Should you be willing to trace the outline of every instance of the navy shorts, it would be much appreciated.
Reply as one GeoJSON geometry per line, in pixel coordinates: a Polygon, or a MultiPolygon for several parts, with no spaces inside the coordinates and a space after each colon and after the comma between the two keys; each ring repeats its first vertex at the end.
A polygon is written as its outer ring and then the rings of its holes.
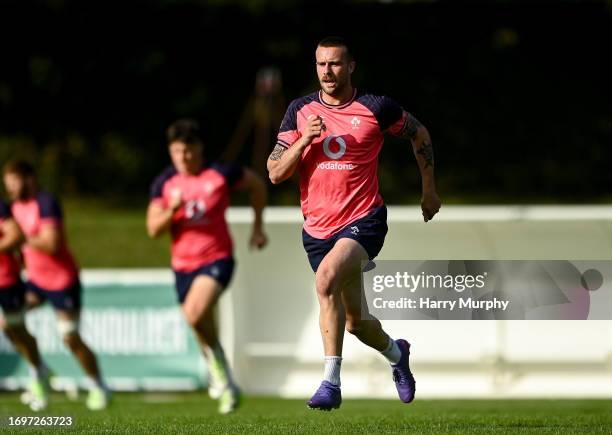
{"type": "Polygon", "coordinates": [[[5,313],[12,312],[17,312],[22,310],[24,306],[25,302],[25,287],[23,282],[19,281],[12,286],[0,288],[0,305],[5,313]]]}
{"type": "Polygon", "coordinates": [[[200,275],[206,275],[211,277],[214,279],[225,289],[231,281],[235,265],[235,260],[231,257],[227,257],[207,264],[191,272],[184,272],[174,271],[175,274],[177,295],[179,303],[183,303],[192,284],[194,279],[200,275]]]}
{"type": "Polygon", "coordinates": [[[360,219],[349,224],[331,237],[327,239],[318,239],[311,236],[304,230],[302,232],[303,245],[307,253],[310,264],[314,272],[316,272],[321,262],[334,246],[337,240],[341,238],[349,238],[357,241],[366,251],[370,260],[374,259],[379,253],[383,246],[385,237],[388,231],[387,222],[387,211],[386,206],[382,206],[375,208],[367,215],[360,219]]]}
{"type": "Polygon", "coordinates": [[[26,283],[27,290],[37,295],[43,301],[49,301],[55,309],[69,311],[79,311],[81,307],[81,295],[82,289],[80,281],[78,279],[72,286],[59,290],[55,290],[51,291],[37,286],[30,281],[26,283]]]}

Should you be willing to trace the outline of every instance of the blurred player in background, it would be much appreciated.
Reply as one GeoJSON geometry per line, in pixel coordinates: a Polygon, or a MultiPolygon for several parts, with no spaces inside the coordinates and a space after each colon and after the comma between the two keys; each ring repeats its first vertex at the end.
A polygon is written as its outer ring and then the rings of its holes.
{"type": "Polygon", "coordinates": [[[49,380],[50,372],[44,363],[39,352],[36,341],[26,328],[24,315],[25,307],[25,286],[20,277],[20,266],[15,254],[23,240],[23,234],[13,217],[9,207],[4,201],[0,200],[0,304],[4,316],[0,320],[3,331],[11,342],[18,353],[27,361],[32,377],[28,390],[22,397],[32,410],[37,411],[45,409],[48,403],[49,380]]]}
{"type": "Polygon", "coordinates": [[[222,161],[235,161],[246,145],[251,151],[250,168],[262,177],[266,175],[266,161],[270,151],[271,140],[276,136],[277,129],[283,117],[285,106],[282,89],[282,77],[280,69],[272,66],[260,68],[256,75],[254,92],[247,102],[239,122],[222,156],[222,161]]]}
{"type": "Polygon", "coordinates": [[[87,407],[92,410],[98,410],[106,408],[109,402],[110,394],[101,377],[95,355],[83,341],[79,332],[79,318],[81,307],[81,287],[78,267],[68,247],[63,222],[63,217],[59,202],[49,193],[39,190],[33,166],[23,161],[7,163],[4,169],[4,182],[6,190],[12,200],[11,211],[25,237],[22,249],[28,281],[27,285],[26,300],[29,307],[34,307],[48,301],[53,305],[57,318],[58,331],[64,342],[78,361],[88,377],[90,388],[86,403],[87,407]]]}
{"type": "Polygon", "coordinates": [[[246,190],[249,194],[255,217],[249,246],[260,249],[268,243],[263,228],[262,212],[267,201],[267,192],[264,181],[251,170],[234,164],[209,163],[204,160],[204,145],[197,122],[189,119],[175,121],[167,130],[168,150],[173,164],[154,180],[151,189],[151,200],[147,213],[147,228],[149,236],[156,237],[168,231],[171,235],[172,268],[175,272],[177,297],[187,321],[195,333],[208,365],[210,376],[209,395],[219,401],[219,412],[224,414],[232,411],[238,406],[240,394],[232,375],[219,340],[214,319],[214,309],[219,297],[230,282],[234,268],[232,241],[225,218],[225,212],[230,202],[230,193],[235,189],[246,190]]]}
{"type": "Polygon", "coordinates": [[[376,257],[381,250],[387,230],[386,209],[378,189],[377,166],[385,132],[403,137],[411,142],[422,178],[421,208],[425,222],[433,218],[441,204],[436,193],[433,170],[433,149],[428,130],[390,98],[356,90],[351,83],[351,77],[356,65],[348,46],[341,38],[332,37],[321,40],[316,49],[316,69],[320,85],[319,91],[293,101],[288,107],[278,135],[277,144],[268,160],[269,176],[274,185],[288,179],[299,167],[302,212],[304,216],[303,243],[315,276],[316,288],[320,309],[320,326],[325,352],[324,380],[308,403],[311,408],[328,410],[341,405],[340,374],[344,328],[365,344],[381,352],[391,364],[393,377],[401,400],[408,403],[414,399],[415,381],[409,367],[410,344],[404,339],[392,340],[375,317],[361,318],[361,265],[376,257]]]}

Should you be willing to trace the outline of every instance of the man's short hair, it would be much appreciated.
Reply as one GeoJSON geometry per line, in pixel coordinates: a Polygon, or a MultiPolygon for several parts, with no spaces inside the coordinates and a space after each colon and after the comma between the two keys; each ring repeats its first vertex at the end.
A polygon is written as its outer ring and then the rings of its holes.
{"type": "Polygon", "coordinates": [[[30,177],[35,177],[36,173],[33,165],[28,162],[24,160],[15,160],[7,162],[4,166],[3,171],[4,174],[15,174],[23,178],[30,177]]]}
{"type": "Polygon", "coordinates": [[[317,46],[322,47],[345,47],[349,62],[350,61],[354,61],[354,57],[349,45],[345,39],[341,37],[337,36],[329,36],[324,38],[319,42],[317,46]]]}
{"type": "Polygon", "coordinates": [[[201,136],[200,125],[195,119],[184,118],[186,119],[180,119],[174,122],[168,127],[166,132],[168,144],[169,145],[174,142],[178,141],[183,142],[189,145],[202,145],[203,143],[201,136]]]}

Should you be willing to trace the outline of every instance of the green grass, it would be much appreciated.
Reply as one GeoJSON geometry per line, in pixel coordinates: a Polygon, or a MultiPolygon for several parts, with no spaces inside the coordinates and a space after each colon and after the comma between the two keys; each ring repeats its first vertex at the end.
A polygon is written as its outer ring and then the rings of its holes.
{"type": "MultiPolygon", "coordinates": [[[[87,431],[93,433],[125,432],[136,433],[296,433],[312,434],[323,433],[479,433],[557,433],[561,434],[580,433],[612,433],[612,400],[419,400],[407,406],[396,401],[376,400],[345,400],[340,410],[325,412],[307,410],[304,400],[286,400],[275,398],[246,398],[242,408],[232,415],[224,416],[216,414],[216,404],[203,393],[116,394],[112,407],[107,411],[95,413],[86,410],[82,401],[74,402],[56,394],[47,415],[72,415],[77,424],[71,431],[87,431]]],[[[6,425],[8,416],[32,415],[19,402],[17,393],[0,394],[0,431],[8,429],[6,425]]],[[[26,432],[50,433],[47,427],[26,432]]]]}
{"type": "Polygon", "coordinates": [[[154,240],[147,237],[145,224],[146,204],[134,204],[128,205],[102,201],[95,201],[84,199],[74,199],[64,201],[65,219],[70,246],[80,266],[86,268],[120,268],[169,267],[170,262],[169,257],[170,242],[167,236],[154,240]]]}

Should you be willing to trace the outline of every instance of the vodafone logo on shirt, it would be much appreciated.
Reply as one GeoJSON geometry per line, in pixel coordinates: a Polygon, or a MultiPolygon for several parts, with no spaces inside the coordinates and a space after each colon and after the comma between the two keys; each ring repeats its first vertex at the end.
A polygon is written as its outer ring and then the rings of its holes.
{"type": "MultiPolygon", "coordinates": [[[[327,157],[333,160],[337,160],[346,154],[346,142],[342,137],[330,135],[323,142],[323,151],[327,157]]],[[[328,162],[319,163],[317,166],[318,169],[335,170],[351,170],[355,167],[352,163],[328,162]]]]}
{"type": "Polygon", "coordinates": [[[346,152],[346,144],[345,140],[341,137],[337,136],[328,136],[323,143],[323,150],[326,155],[331,159],[336,160],[340,159],[346,152]],[[330,146],[332,143],[338,145],[339,147],[338,151],[335,152],[331,151],[330,146]]]}

